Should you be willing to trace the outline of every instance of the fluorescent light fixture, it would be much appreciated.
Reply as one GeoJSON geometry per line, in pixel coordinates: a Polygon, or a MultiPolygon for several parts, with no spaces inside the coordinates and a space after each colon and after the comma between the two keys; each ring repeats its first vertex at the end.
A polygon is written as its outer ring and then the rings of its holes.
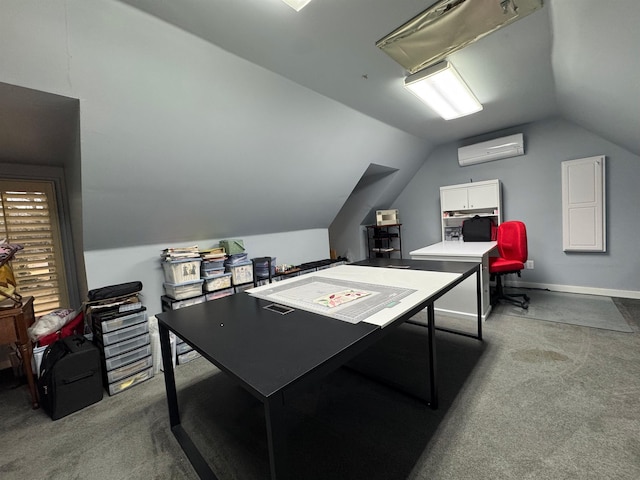
{"type": "Polygon", "coordinates": [[[426,68],[405,78],[405,87],[447,121],[481,111],[483,107],[451,64],[446,61],[430,67],[426,68]]]}
{"type": "Polygon", "coordinates": [[[284,2],[292,8],[297,11],[299,11],[308,4],[311,0],[283,0],[284,2]]]}

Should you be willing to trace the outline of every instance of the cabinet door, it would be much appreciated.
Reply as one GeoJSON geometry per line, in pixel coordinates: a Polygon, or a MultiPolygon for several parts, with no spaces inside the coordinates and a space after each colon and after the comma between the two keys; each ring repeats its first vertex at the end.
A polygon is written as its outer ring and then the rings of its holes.
{"type": "Polygon", "coordinates": [[[449,211],[464,210],[468,208],[467,188],[455,188],[453,189],[445,189],[441,190],[441,211],[449,211]]]}
{"type": "Polygon", "coordinates": [[[587,158],[562,162],[562,195],[563,217],[563,251],[595,251],[602,252],[606,251],[605,216],[605,156],[587,158]]]}
{"type": "Polygon", "coordinates": [[[472,186],[468,187],[468,197],[469,209],[492,208],[498,208],[498,193],[496,184],[472,186]]]}

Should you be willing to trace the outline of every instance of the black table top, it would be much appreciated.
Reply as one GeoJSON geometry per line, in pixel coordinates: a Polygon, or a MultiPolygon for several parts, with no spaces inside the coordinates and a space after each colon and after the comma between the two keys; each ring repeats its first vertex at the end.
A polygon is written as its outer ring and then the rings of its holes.
{"type": "Polygon", "coordinates": [[[247,389],[260,398],[266,398],[283,389],[294,384],[310,372],[321,367],[380,328],[381,327],[363,322],[353,324],[297,309],[284,315],[262,308],[273,303],[241,293],[167,312],[157,314],[158,321],[182,338],[216,366],[241,382],[247,389]]]}
{"type": "MultiPolygon", "coordinates": [[[[301,383],[311,373],[327,373],[341,365],[376,341],[382,333],[379,326],[363,322],[354,324],[298,309],[284,315],[263,308],[272,302],[253,297],[244,292],[167,312],[157,314],[158,321],[192,346],[208,360],[240,382],[245,388],[259,398],[263,399],[301,383]]],[[[407,265],[414,269],[460,273],[468,276],[477,269],[477,263],[389,259],[373,259],[355,264],[371,266],[407,265]]],[[[393,323],[403,323],[403,317],[393,323]]]]}

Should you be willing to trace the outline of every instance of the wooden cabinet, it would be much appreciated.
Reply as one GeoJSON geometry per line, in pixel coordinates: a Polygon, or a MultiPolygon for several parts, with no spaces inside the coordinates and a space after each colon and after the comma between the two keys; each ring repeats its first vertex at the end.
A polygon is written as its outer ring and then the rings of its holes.
{"type": "Polygon", "coordinates": [[[500,181],[496,179],[486,181],[440,187],[440,192],[442,227],[442,241],[458,240],[463,220],[477,215],[491,217],[497,226],[502,222],[501,209],[501,188],[500,181]]]}
{"type": "Polygon", "coordinates": [[[392,254],[397,254],[402,258],[401,235],[401,224],[395,224],[391,225],[367,225],[367,242],[369,258],[391,258],[392,254]]]}
{"type": "Polygon", "coordinates": [[[19,306],[0,310],[0,343],[5,344],[14,343],[18,346],[23,362],[24,371],[28,382],[33,408],[39,408],[38,399],[32,367],[33,347],[27,332],[27,328],[33,324],[35,320],[33,305],[34,297],[25,297],[19,306]]]}

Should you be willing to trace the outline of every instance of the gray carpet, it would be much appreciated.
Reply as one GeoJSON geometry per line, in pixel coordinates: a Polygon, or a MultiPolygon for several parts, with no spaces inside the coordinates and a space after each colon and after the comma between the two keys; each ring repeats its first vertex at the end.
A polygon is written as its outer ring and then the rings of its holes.
{"type": "MultiPolygon", "coordinates": [[[[592,479],[640,479],[640,335],[502,315],[492,315],[484,324],[485,342],[439,332],[436,338],[440,385],[440,408],[435,412],[414,399],[368,379],[348,369],[339,369],[316,387],[288,401],[289,442],[294,480],[351,480],[592,479]]],[[[123,479],[196,480],[195,473],[170,432],[162,375],[53,423],[41,410],[31,411],[26,385],[17,385],[6,372],[0,378],[0,476],[4,480],[123,479]]],[[[176,369],[183,423],[222,480],[262,480],[268,478],[264,418],[261,405],[201,358],[176,369]]],[[[424,329],[410,326],[399,330],[386,341],[354,361],[404,385],[425,384],[424,329]]],[[[640,311],[640,300],[619,303],[633,315],[640,311]]]]}
{"type": "Polygon", "coordinates": [[[529,309],[524,309],[508,303],[495,304],[493,313],[498,314],[516,316],[536,320],[555,322],[629,333],[634,331],[614,302],[611,297],[578,294],[528,289],[512,289],[507,289],[507,293],[526,293],[530,298],[529,309]]]}

